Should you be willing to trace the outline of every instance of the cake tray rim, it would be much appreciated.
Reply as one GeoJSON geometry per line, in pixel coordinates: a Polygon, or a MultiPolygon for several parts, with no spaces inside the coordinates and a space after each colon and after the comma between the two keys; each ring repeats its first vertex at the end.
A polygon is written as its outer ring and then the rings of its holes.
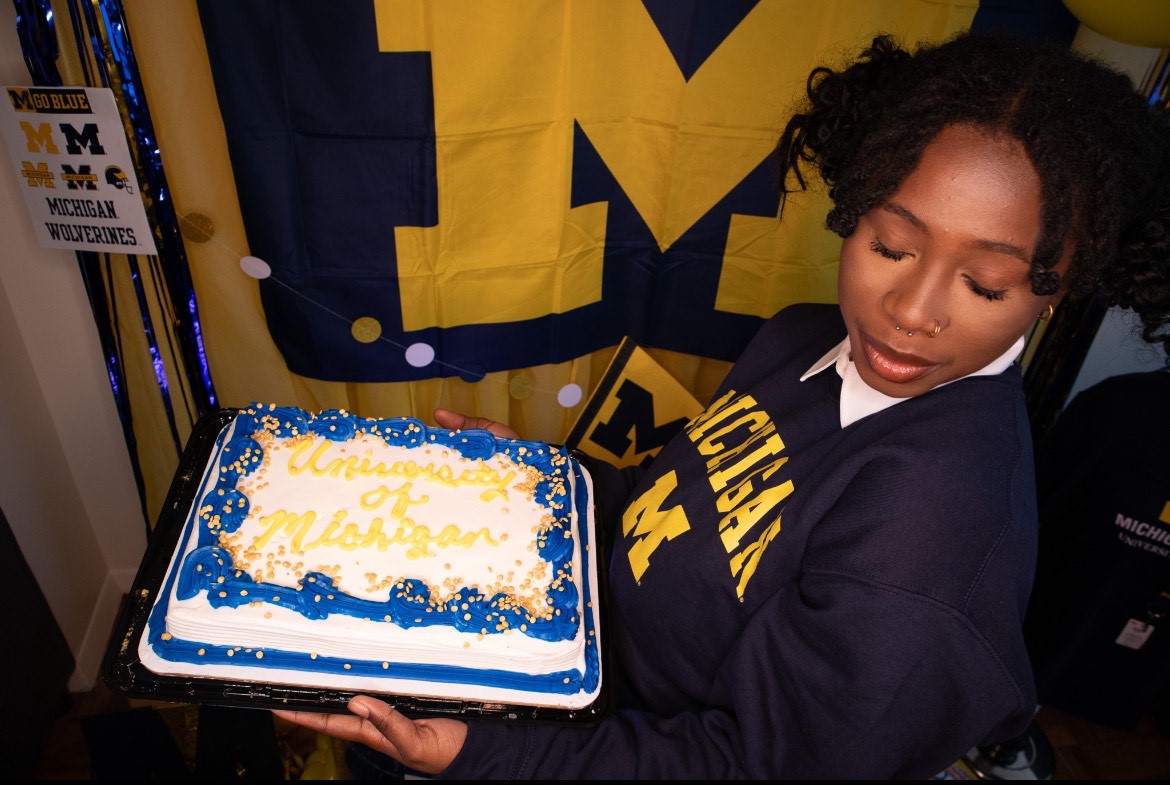
{"type": "MultiPolygon", "coordinates": [[[[402,713],[410,717],[493,718],[505,721],[534,721],[576,724],[597,722],[607,714],[612,702],[611,647],[606,634],[599,635],[600,683],[595,699],[583,707],[571,708],[479,700],[431,697],[365,689],[326,688],[238,679],[159,674],[149,669],[139,657],[139,643],[202,479],[204,466],[210,457],[220,432],[241,412],[240,408],[219,408],[200,417],[191,431],[129,593],[123,597],[98,673],[108,688],[129,698],[157,701],[259,709],[303,710],[346,714],[348,700],[360,693],[387,701],[402,713]]],[[[607,630],[606,546],[599,504],[594,503],[593,549],[597,574],[598,632],[607,630]]],[[[571,447],[570,455],[592,474],[593,458],[571,447]]]]}

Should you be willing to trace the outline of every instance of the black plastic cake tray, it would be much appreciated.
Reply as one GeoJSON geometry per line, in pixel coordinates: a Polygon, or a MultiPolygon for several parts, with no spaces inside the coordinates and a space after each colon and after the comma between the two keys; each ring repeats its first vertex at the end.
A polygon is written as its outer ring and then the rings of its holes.
{"type": "MultiPolygon", "coordinates": [[[[597,722],[609,710],[612,692],[608,636],[600,634],[601,685],[597,698],[581,709],[416,696],[363,689],[351,690],[160,674],[149,669],[139,658],[139,643],[190,510],[195,501],[203,473],[220,431],[234,420],[237,409],[220,409],[201,418],[193,428],[129,595],[125,597],[102,662],[102,678],[110,689],[133,699],[263,709],[288,709],[343,713],[349,700],[359,693],[381,698],[408,716],[425,717],[497,718],[506,721],[539,721],[577,723],[597,722]]],[[[605,544],[601,541],[603,522],[596,521],[593,549],[598,571],[599,633],[606,630],[605,544]]],[[[574,450],[574,456],[588,471],[591,461],[588,456],[574,450]]]]}

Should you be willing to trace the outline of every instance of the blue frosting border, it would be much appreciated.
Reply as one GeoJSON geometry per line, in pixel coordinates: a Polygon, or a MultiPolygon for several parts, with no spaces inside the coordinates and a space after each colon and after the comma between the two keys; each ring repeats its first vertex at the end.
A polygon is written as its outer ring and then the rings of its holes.
{"type": "MultiPolygon", "coordinates": [[[[414,418],[370,419],[335,408],[313,415],[300,408],[255,403],[237,413],[233,440],[224,446],[231,422],[216,437],[211,456],[227,456],[213,485],[204,476],[178,542],[188,543],[193,527],[199,526],[197,547],[167,574],[149,618],[149,646],[160,658],[175,662],[286,669],[310,672],[476,685],[547,694],[593,693],[601,676],[590,580],[593,556],[586,526],[579,526],[584,597],[585,668],[538,675],[461,667],[336,658],[264,647],[249,649],[164,637],[166,612],[177,580],[179,597],[185,599],[205,590],[213,607],[234,606],[257,601],[280,604],[313,619],[340,613],[407,627],[446,624],[465,632],[495,634],[500,614],[520,614],[502,594],[487,598],[466,589],[444,609],[418,612],[427,606],[428,588],[422,581],[406,581],[406,590],[382,603],[353,597],[335,589],[331,576],[309,572],[302,581],[302,590],[258,581],[232,565],[230,554],[217,546],[208,506],[219,509],[217,525],[234,532],[247,514],[248,499],[235,488],[239,478],[254,472],[264,459],[262,447],[251,435],[263,429],[278,437],[310,432],[341,442],[360,432],[378,435],[390,444],[412,446],[426,442],[452,449],[469,458],[486,458],[498,452],[542,471],[536,494],[565,527],[570,509],[587,510],[590,502],[583,468],[565,448],[534,441],[499,439],[486,430],[453,431],[433,428],[414,418]],[[568,488],[575,488],[574,499],[566,499],[568,488]],[[567,474],[571,472],[576,482],[569,484],[567,474]]],[[[525,634],[546,640],[563,640],[576,636],[577,591],[570,582],[559,583],[552,608],[571,611],[532,621],[524,619],[509,624],[513,634],[525,634]]],[[[541,556],[551,563],[555,576],[574,555],[571,540],[553,535],[540,544],[541,556]]]]}

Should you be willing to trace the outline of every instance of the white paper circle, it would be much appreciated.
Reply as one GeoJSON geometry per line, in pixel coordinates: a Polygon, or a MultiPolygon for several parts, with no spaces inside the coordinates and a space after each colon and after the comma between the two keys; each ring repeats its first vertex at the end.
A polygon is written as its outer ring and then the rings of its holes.
{"type": "Polygon", "coordinates": [[[268,263],[257,257],[253,256],[246,256],[240,259],[240,265],[243,271],[248,275],[256,279],[265,279],[271,276],[271,269],[268,263]]]}
{"type": "Polygon", "coordinates": [[[570,408],[576,405],[581,401],[583,393],[581,387],[573,382],[562,387],[558,393],[557,398],[559,404],[565,408],[570,408]]]}
{"type": "Polygon", "coordinates": [[[429,344],[421,343],[415,343],[408,347],[405,352],[405,358],[408,363],[415,367],[423,367],[430,364],[434,360],[435,352],[433,348],[429,344]]]}

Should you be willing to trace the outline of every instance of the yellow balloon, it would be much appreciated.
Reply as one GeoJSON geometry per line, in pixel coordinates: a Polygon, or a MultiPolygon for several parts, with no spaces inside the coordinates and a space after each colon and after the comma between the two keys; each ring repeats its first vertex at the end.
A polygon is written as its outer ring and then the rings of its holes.
{"type": "Polygon", "coordinates": [[[1115,41],[1136,46],[1159,48],[1170,47],[1170,0],[1063,0],[1064,4],[1080,22],[1100,34],[1115,41]]]}

